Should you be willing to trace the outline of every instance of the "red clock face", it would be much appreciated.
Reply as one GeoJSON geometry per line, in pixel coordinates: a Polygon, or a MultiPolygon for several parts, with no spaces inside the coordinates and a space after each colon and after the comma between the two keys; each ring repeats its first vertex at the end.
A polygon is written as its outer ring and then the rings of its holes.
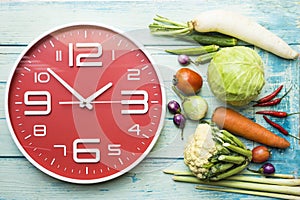
{"type": "Polygon", "coordinates": [[[96,183],[112,179],[125,173],[138,164],[149,152],[157,140],[163,124],[165,109],[165,98],[161,80],[153,62],[142,48],[126,36],[110,28],[98,25],[84,24],[86,25],[72,25],[57,29],[41,37],[30,45],[18,61],[10,78],[7,90],[6,103],[6,110],[9,127],[16,144],[28,160],[43,172],[61,180],[77,183],[96,183]]]}

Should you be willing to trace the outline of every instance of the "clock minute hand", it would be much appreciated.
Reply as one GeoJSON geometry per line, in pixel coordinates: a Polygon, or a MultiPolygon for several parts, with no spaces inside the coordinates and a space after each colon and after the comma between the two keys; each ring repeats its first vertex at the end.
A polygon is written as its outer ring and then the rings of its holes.
{"type": "Polygon", "coordinates": [[[82,107],[86,106],[88,109],[92,109],[93,107],[90,103],[86,103],[86,100],[73,88],[67,83],[58,75],[51,69],[49,68],[47,68],[47,71],[57,80],[70,92],[85,106],[82,107]]]}
{"type": "Polygon", "coordinates": [[[110,82],[104,86],[91,95],[87,98],[85,100],[86,103],[89,104],[100,95],[110,88],[113,84],[111,83],[113,82],[110,82]]]}

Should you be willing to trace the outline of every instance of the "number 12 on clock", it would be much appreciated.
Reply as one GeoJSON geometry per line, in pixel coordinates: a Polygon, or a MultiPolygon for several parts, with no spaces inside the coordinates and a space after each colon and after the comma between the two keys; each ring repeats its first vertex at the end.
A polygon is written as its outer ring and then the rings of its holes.
{"type": "Polygon", "coordinates": [[[75,46],[73,43],[69,43],[68,47],[69,49],[68,54],[69,52],[69,67],[73,67],[74,65],[74,46],[79,49],[89,48],[96,49],[91,53],[79,53],[75,58],[75,65],[78,67],[102,67],[102,62],[100,61],[85,61],[88,59],[97,59],[101,57],[102,55],[102,45],[99,43],[75,43],[75,46]]]}

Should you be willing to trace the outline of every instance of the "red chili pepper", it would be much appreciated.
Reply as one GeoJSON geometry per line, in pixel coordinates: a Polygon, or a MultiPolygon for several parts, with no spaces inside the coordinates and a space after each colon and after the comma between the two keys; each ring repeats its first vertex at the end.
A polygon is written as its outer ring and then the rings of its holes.
{"type": "Polygon", "coordinates": [[[288,135],[288,131],[286,130],[280,125],[274,122],[264,115],[263,117],[267,123],[279,130],[279,131],[285,135],[288,135]]]}
{"type": "Polygon", "coordinates": [[[258,103],[262,103],[270,101],[272,99],[282,90],[283,86],[284,85],[280,85],[275,91],[268,95],[262,98],[257,101],[258,103]]]}
{"type": "Polygon", "coordinates": [[[288,94],[292,87],[290,87],[290,88],[282,97],[278,98],[275,99],[270,101],[261,103],[258,103],[252,106],[256,107],[260,107],[271,106],[279,104],[284,97],[288,94]]]}
{"type": "Polygon", "coordinates": [[[262,114],[271,116],[280,118],[284,118],[288,116],[296,114],[300,114],[299,112],[295,113],[292,113],[288,114],[287,112],[279,111],[267,110],[263,110],[265,111],[257,111],[256,114],[262,114]]]}
{"type": "Polygon", "coordinates": [[[263,117],[268,124],[269,124],[280,131],[282,133],[285,135],[287,135],[295,138],[296,139],[300,140],[300,138],[297,137],[293,135],[290,135],[286,129],[285,129],[280,125],[274,122],[264,115],[263,117]]]}
{"type": "Polygon", "coordinates": [[[283,98],[276,98],[278,99],[274,99],[274,100],[262,103],[258,103],[252,106],[257,107],[263,107],[276,105],[280,103],[282,99],[283,98]]]}

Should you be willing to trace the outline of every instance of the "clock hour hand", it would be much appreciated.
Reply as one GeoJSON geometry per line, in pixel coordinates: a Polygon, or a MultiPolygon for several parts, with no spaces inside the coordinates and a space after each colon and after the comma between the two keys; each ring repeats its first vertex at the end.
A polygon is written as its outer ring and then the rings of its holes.
{"type": "MultiPolygon", "coordinates": [[[[91,95],[87,98],[85,99],[85,103],[87,104],[91,104],[94,99],[96,99],[96,98],[107,90],[113,85],[112,82],[110,82],[104,86],[91,95]]],[[[85,105],[81,104],[80,103],[80,107],[82,107],[85,105]]]]}
{"type": "Polygon", "coordinates": [[[94,107],[89,103],[87,103],[85,99],[73,88],[67,83],[58,75],[51,69],[49,68],[47,68],[47,71],[60,83],[80,101],[83,106],[80,107],[82,107],[86,106],[87,108],[91,110],[94,107]]]}

